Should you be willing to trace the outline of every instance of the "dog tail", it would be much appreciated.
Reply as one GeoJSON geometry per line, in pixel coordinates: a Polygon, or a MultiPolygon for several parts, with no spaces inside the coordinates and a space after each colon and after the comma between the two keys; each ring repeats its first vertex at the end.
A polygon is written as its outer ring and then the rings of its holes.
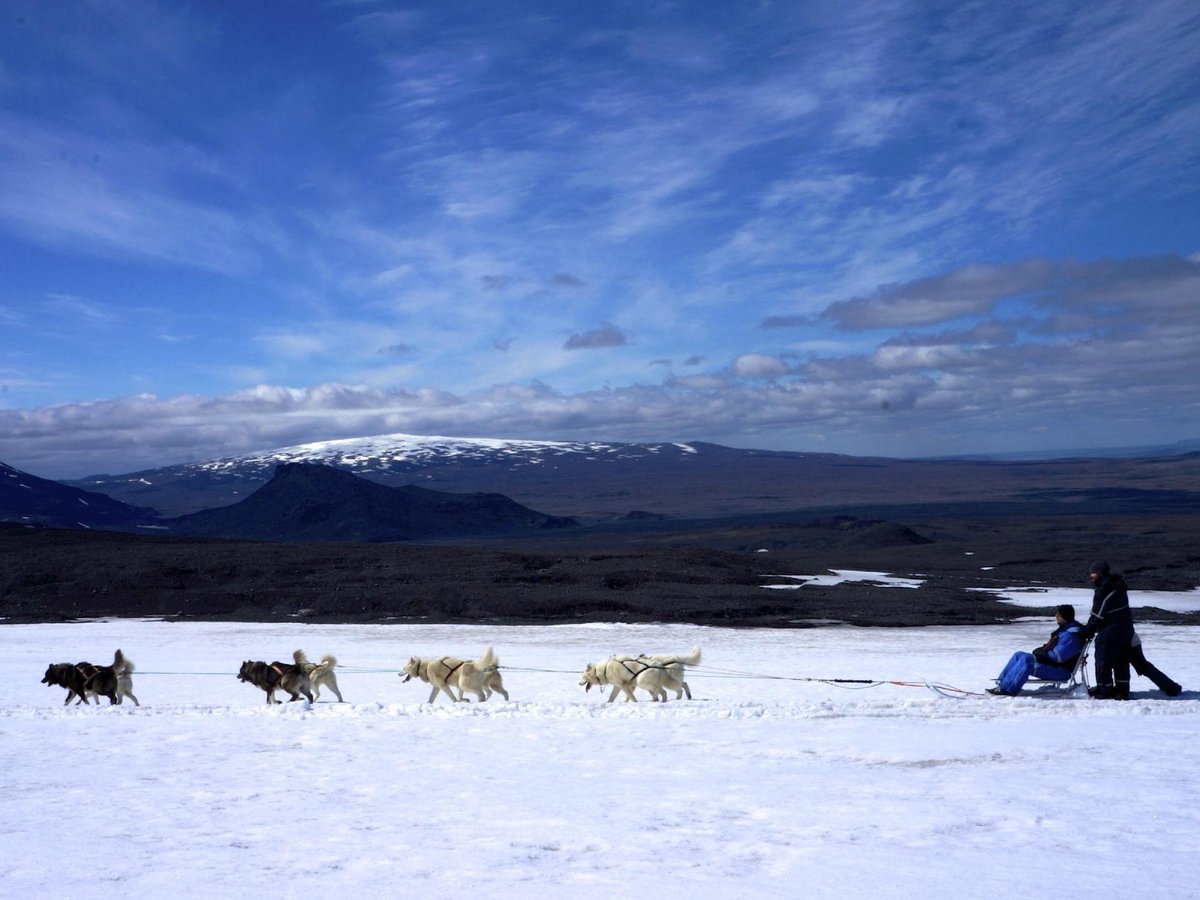
{"type": "Polygon", "coordinates": [[[299,649],[294,651],[293,656],[294,662],[297,667],[301,667],[308,662],[308,660],[303,650],[299,649]]]}
{"type": "Polygon", "coordinates": [[[485,670],[492,667],[498,666],[498,660],[494,654],[493,647],[489,645],[478,660],[474,663],[477,668],[481,670],[485,670]]]}
{"type": "Polygon", "coordinates": [[[134,671],[134,663],[126,657],[120,649],[117,649],[115,653],[112,667],[115,675],[119,676],[134,671]]]}
{"type": "Polygon", "coordinates": [[[337,659],[331,654],[325,654],[322,658],[320,666],[328,670],[331,670],[337,666],[337,659]]]}
{"type": "Polygon", "coordinates": [[[678,661],[683,664],[689,666],[694,666],[699,664],[701,659],[701,649],[699,646],[695,646],[689,655],[678,657],[678,661]]]}

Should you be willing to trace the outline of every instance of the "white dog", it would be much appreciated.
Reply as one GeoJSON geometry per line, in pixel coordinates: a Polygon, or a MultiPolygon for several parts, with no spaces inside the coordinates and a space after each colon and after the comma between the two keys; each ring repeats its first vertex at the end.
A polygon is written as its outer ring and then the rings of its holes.
{"type": "Polygon", "coordinates": [[[686,666],[699,664],[701,657],[700,647],[695,647],[687,656],[649,655],[630,655],[614,656],[601,662],[587,665],[580,683],[587,691],[593,686],[613,686],[607,702],[612,703],[618,694],[623,692],[627,702],[636,700],[634,693],[635,688],[646,690],[655,701],[667,701],[667,689],[674,690],[678,700],[685,694],[691,700],[690,689],[685,680],[686,666]]]}
{"type": "Polygon", "coordinates": [[[482,703],[494,693],[500,693],[507,702],[509,696],[503,685],[499,669],[499,662],[489,645],[479,659],[465,660],[454,657],[430,658],[411,657],[405,667],[403,677],[404,682],[417,678],[433,686],[428,703],[434,702],[440,692],[444,691],[453,702],[462,702],[466,692],[474,693],[482,703]],[[454,693],[452,687],[458,687],[458,697],[454,693]]]}
{"type": "Polygon", "coordinates": [[[297,665],[308,675],[314,699],[319,699],[321,685],[327,685],[337,697],[338,702],[344,702],[333,670],[337,664],[336,658],[330,654],[325,654],[319,663],[311,663],[301,650],[297,650],[294,655],[297,665]]]}

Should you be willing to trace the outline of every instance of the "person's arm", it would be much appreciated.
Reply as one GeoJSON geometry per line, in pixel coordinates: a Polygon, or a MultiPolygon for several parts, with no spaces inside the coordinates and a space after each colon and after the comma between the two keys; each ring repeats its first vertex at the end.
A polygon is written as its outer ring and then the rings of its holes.
{"type": "Polygon", "coordinates": [[[1110,603],[1120,592],[1120,588],[1115,588],[1106,593],[1098,602],[1093,602],[1093,607],[1084,634],[1085,638],[1089,639],[1097,633],[1103,625],[1106,617],[1111,611],[1110,603]]]}
{"type": "Polygon", "coordinates": [[[1055,646],[1050,650],[1048,654],[1052,662],[1059,665],[1065,665],[1077,659],[1083,648],[1084,639],[1080,629],[1074,628],[1063,632],[1055,646]]]}

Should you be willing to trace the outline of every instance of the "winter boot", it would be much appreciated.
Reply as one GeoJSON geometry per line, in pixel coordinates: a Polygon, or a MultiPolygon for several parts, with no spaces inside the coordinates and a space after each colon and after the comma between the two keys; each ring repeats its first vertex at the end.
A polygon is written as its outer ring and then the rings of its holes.
{"type": "Polygon", "coordinates": [[[1169,697],[1178,696],[1182,691],[1181,686],[1168,677],[1160,670],[1147,661],[1143,661],[1142,668],[1138,670],[1138,674],[1148,678],[1165,694],[1169,697]]]}

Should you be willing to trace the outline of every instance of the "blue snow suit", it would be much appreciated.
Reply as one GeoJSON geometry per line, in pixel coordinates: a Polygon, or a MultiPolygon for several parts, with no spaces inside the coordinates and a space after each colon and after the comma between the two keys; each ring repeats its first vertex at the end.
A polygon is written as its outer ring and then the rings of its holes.
{"type": "Polygon", "coordinates": [[[1084,628],[1078,621],[1072,621],[1055,629],[1046,645],[1031,653],[1020,651],[1014,653],[998,677],[998,686],[1007,694],[1016,695],[1031,676],[1044,680],[1057,681],[1069,679],[1084,645],[1084,628]]]}

